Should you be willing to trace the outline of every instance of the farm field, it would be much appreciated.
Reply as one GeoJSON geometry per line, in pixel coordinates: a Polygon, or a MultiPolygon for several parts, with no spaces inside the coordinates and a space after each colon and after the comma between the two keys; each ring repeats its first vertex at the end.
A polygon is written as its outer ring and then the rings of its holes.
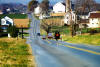
{"type": "Polygon", "coordinates": [[[5,18],[3,17],[7,16],[13,19],[23,19],[27,18],[27,14],[2,14],[1,13],[0,18],[5,18]]]}
{"type": "Polygon", "coordinates": [[[4,37],[6,38],[0,38],[0,67],[35,67],[35,63],[34,58],[33,58],[31,49],[29,45],[25,43],[27,42],[26,41],[24,38],[23,40],[19,38],[18,40],[15,38],[8,38],[4,37]]]}
{"type": "Polygon", "coordinates": [[[64,24],[63,17],[49,17],[51,18],[44,19],[40,22],[48,23],[50,25],[63,26],[64,24]]]}
{"type": "MultiPolygon", "coordinates": [[[[70,31],[70,27],[62,26],[52,26],[51,31],[51,32],[55,33],[55,31],[59,31],[61,35],[63,41],[69,42],[70,43],[83,44],[91,45],[100,46],[100,33],[96,33],[92,35],[89,34],[91,33],[86,33],[87,30],[82,30],[83,34],[81,35],[77,35],[73,37],[71,35],[70,31]]],[[[47,35],[45,30],[41,29],[42,36],[43,34],[47,35]]],[[[90,30],[89,28],[88,31],[90,30]]]]}
{"type": "Polygon", "coordinates": [[[14,19],[14,24],[15,24],[17,28],[29,28],[29,23],[30,23],[29,19],[14,19]]]}
{"type": "Polygon", "coordinates": [[[91,45],[100,46],[100,33],[98,34],[91,35],[89,34],[79,35],[72,37],[73,36],[63,35],[62,37],[63,41],[69,42],[70,43],[83,44],[91,45]]]}

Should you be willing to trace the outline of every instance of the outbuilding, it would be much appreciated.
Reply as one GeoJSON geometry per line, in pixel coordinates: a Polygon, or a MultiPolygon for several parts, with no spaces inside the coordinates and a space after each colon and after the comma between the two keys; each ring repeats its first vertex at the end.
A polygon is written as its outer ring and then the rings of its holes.
{"type": "Polygon", "coordinates": [[[92,12],[90,13],[89,14],[89,21],[88,28],[100,28],[100,13],[92,12]]]}

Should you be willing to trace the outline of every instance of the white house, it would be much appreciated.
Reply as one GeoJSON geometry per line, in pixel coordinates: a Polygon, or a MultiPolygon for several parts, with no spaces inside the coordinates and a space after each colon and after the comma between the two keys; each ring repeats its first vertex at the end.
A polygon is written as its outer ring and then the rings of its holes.
{"type": "Polygon", "coordinates": [[[72,11],[70,12],[68,12],[65,14],[64,21],[65,24],[70,25],[72,23],[69,23],[73,21],[75,24],[76,20],[76,14],[72,11]]]}
{"type": "Polygon", "coordinates": [[[10,12],[12,10],[9,8],[5,10],[8,12],[10,12]]]}
{"type": "Polygon", "coordinates": [[[87,24],[88,26],[88,28],[100,28],[100,13],[92,12],[90,12],[89,15],[89,24],[87,24]]]}
{"type": "Polygon", "coordinates": [[[9,25],[9,24],[13,25],[14,23],[12,19],[6,16],[7,17],[2,18],[1,21],[1,25],[9,25]]]}
{"type": "Polygon", "coordinates": [[[63,2],[60,2],[56,3],[53,7],[53,12],[56,13],[65,13],[66,9],[66,7],[64,3],[63,2]]]}
{"type": "Polygon", "coordinates": [[[34,10],[34,14],[38,14],[37,15],[41,13],[42,9],[41,10],[40,6],[37,6],[34,10]]]}

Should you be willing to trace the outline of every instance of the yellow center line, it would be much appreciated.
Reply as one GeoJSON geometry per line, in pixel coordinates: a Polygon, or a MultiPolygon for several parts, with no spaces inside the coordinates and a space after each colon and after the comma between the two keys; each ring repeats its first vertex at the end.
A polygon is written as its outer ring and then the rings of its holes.
{"type": "MultiPolygon", "coordinates": [[[[100,55],[100,53],[98,52],[93,51],[85,49],[80,48],[67,45],[65,45],[63,46],[67,47],[79,50],[83,51],[94,54],[99,55],[100,55]]],[[[63,45],[61,43],[57,43],[57,45],[63,45]]]]}
{"type": "Polygon", "coordinates": [[[94,54],[99,55],[100,55],[100,53],[98,52],[93,51],[85,49],[75,47],[66,45],[64,45],[64,46],[75,49],[83,51],[94,54]]]}

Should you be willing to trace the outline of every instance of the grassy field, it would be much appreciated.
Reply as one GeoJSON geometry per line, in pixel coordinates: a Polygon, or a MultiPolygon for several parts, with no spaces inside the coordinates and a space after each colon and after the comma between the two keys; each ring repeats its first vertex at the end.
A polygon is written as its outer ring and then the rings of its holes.
{"type": "Polygon", "coordinates": [[[2,14],[1,13],[0,18],[5,18],[3,17],[7,16],[13,19],[23,19],[27,18],[27,14],[2,14]]]}
{"type": "MultiPolygon", "coordinates": [[[[62,34],[62,40],[70,43],[82,44],[93,45],[100,46],[100,33],[92,35],[88,34],[90,33],[85,34],[85,33],[81,35],[79,35],[72,37],[70,34],[70,27],[62,26],[53,26],[51,30],[52,33],[53,31],[53,33],[58,30],[59,31],[60,31],[61,36],[62,34]]],[[[42,32],[42,35],[47,33],[42,29],[41,34],[42,32]]],[[[82,32],[85,32],[87,30],[82,30],[82,32]]],[[[89,30],[88,29],[88,31],[89,31],[89,30]]]]}
{"type": "Polygon", "coordinates": [[[55,31],[59,31],[61,33],[59,34],[64,34],[69,35],[70,33],[70,28],[66,26],[52,26],[51,31],[51,32],[55,33],[55,31]]]}
{"type": "Polygon", "coordinates": [[[41,35],[47,35],[46,31],[42,29],[40,29],[41,35]]]}
{"type": "Polygon", "coordinates": [[[23,28],[21,27],[25,28],[29,28],[29,23],[30,25],[29,19],[13,19],[14,23],[15,24],[17,28],[23,28]]]}
{"type": "Polygon", "coordinates": [[[78,35],[73,37],[65,35],[62,36],[64,42],[65,41],[71,43],[82,44],[93,45],[100,46],[100,34],[96,34],[92,35],[88,34],[83,34],[85,35],[78,35]]]}
{"type": "Polygon", "coordinates": [[[32,59],[34,59],[32,55],[32,51],[30,47],[30,46],[25,43],[26,42],[25,38],[24,40],[20,39],[17,40],[16,38],[0,38],[0,67],[35,67],[35,61],[32,59]]]}
{"type": "Polygon", "coordinates": [[[50,18],[46,19],[43,19],[42,22],[47,23],[50,25],[61,26],[65,25],[64,24],[64,22],[62,18],[50,18]]]}
{"type": "MultiPolygon", "coordinates": [[[[69,35],[70,33],[70,28],[69,28],[65,26],[52,26],[50,32],[55,33],[57,31],[61,32],[60,33],[60,34],[64,34],[69,35]]],[[[45,30],[41,28],[41,32],[42,36],[43,34],[46,35],[47,34],[45,30]]]]}

